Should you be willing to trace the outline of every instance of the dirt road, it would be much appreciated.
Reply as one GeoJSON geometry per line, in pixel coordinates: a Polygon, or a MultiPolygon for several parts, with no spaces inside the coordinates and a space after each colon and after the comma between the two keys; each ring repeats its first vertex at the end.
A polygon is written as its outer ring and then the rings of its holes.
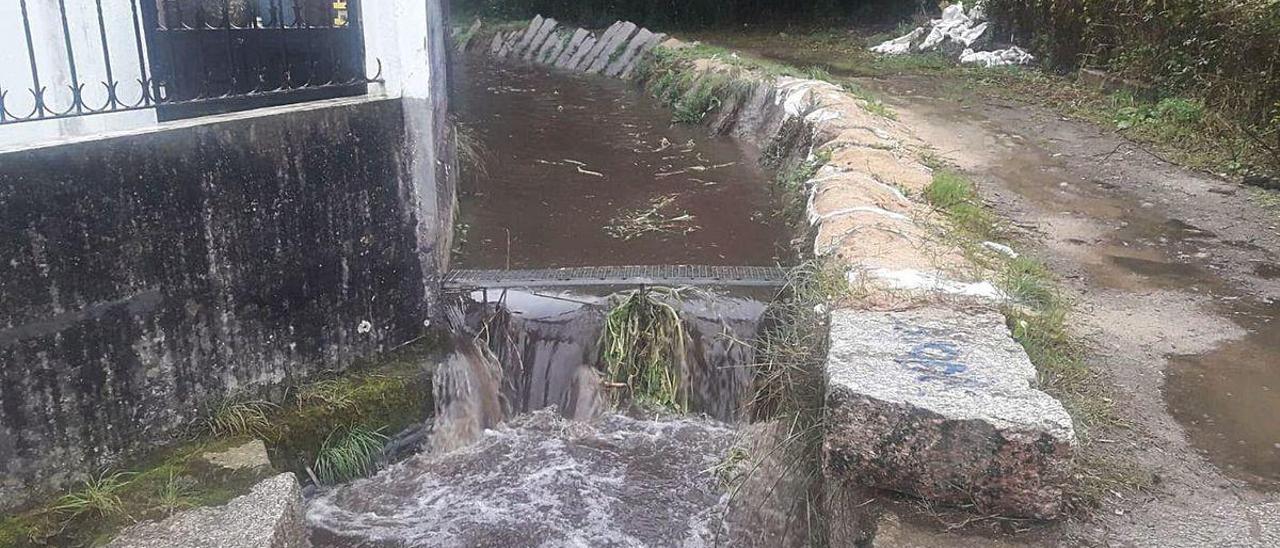
{"type": "Polygon", "coordinates": [[[1074,320],[1080,336],[1091,344],[1090,362],[1113,388],[1117,413],[1135,426],[1104,440],[1156,475],[1157,485],[1139,494],[1113,493],[1094,519],[1062,526],[1055,544],[1174,546],[1280,546],[1280,420],[1280,321],[1280,284],[1276,271],[1280,216],[1254,204],[1245,188],[1209,176],[1181,169],[1099,127],[1067,120],[1043,108],[977,95],[960,96],[937,78],[903,77],[872,82],[918,135],[976,180],[985,199],[1060,277],[1077,304],[1074,320]]]}
{"type": "Polygon", "coordinates": [[[1096,513],[1056,525],[1000,524],[954,528],[955,523],[990,520],[952,516],[949,527],[910,507],[890,508],[903,519],[882,519],[875,546],[1095,545],[1100,546],[1280,546],[1280,369],[1280,211],[1264,209],[1249,189],[1205,174],[1180,168],[1105,128],[1064,118],[1044,106],[1002,98],[946,69],[895,73],[892,67],[911,67],[913,62],[882,63],[858,49],[856,35],[827,34],[810,37],[751,33],[708,35],[707,40],[795,66],[814,66],[877,94],[944,159],[969,175],[1023,249],[1048,263],[1075,304],[1072,324],[1089,347],[1088,362],[1111,390],[1117,414],[1132,428],[1093,432],[1097,444],[1154,475],[1154,487],[1138,492],[1114,490],[1096,513]]]}

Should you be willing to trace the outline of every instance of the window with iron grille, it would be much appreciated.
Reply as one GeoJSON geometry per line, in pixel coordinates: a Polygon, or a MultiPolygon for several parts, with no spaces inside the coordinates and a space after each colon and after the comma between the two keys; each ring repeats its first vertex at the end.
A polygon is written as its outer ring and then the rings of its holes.
{"type": "Polygon", "coordinates": [[[161,121],[366,93],[368,84],[380,80],[381,64],[366,66],[359,0],[0,0],[0,103],[0,125],[153,108],[161,121]]]}

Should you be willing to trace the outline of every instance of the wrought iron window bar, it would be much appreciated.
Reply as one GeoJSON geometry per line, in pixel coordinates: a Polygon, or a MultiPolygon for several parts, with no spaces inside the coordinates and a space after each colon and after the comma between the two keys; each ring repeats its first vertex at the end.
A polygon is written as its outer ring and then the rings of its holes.
{"type": "Polygon", "coordinates": [[[368,84],[383,82],[381,59],[375,59],[376,71],[371,77],[367,73],[359,0],[333,1],[331,12],[321,8],[330,0],[129,0],[134,44],[139,69],[137,97],[121,97],[121,82],[114,74],[103,0],[94,0],[103,67],[105,97],[95,104],[88,100],[78,67],[76,51],[65,0],[57,0],[66,65],[52,68],[65,71],[71,81],[63,95],[70,95],[65,107],[55,105],[51,90],[41,82],[42,68],[38,61],[27,0],[18,0],[31,78],[30,111],[12,112],[12,89],[0,89],[0,125],[156,108],[161,121],[366,93],[368,84]],[[195,10],[183,10],[188,3],[197,5],[195,10]]]}

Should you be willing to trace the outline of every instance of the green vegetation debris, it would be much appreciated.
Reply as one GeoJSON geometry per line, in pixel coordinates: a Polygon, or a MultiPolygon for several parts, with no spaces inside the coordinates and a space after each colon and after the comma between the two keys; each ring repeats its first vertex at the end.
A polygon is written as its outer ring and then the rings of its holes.
{"type": "Polygon", "coordinates": [[[646,208],[625,210],[604,229],[611,237],[628,241],[650,234],[688,234],[699,230],[695,217],[684,210],[674,207],[680,196],[676,193],[652,199],[646,208]]]}
{"type": "Polygon", "coordinates": [[[605,381],[615,405],[628,400],[676,412],[688,411],[688,396],[684,385],[687,374],[686,334],[679,312],[669,301],[680,299],[680,291],[671,289],[649,288],[630,292],[618,298],[607,316],[600,344],[605,372],[605,381]]]}

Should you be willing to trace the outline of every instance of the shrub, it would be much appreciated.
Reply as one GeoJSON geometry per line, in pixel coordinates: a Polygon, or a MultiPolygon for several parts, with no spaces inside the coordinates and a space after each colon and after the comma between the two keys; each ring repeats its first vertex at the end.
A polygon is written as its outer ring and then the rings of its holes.
{"type": "Polygon", "coordinates": [[[1280,114],[1280,71],[1273,70],[1280,62],[1280,5],[1274,0],[1093,0],[989,0],[987,9],[998,26],[996,36],[1014,36],[1019,43],[1027,44],[1052,67],[1067,71],[1083,65],[1103,67],[1117,73],[1151,82],[1166,96],[1183,95],[1197,97],[1243,123],[1265,132],[1280,114]]]}

